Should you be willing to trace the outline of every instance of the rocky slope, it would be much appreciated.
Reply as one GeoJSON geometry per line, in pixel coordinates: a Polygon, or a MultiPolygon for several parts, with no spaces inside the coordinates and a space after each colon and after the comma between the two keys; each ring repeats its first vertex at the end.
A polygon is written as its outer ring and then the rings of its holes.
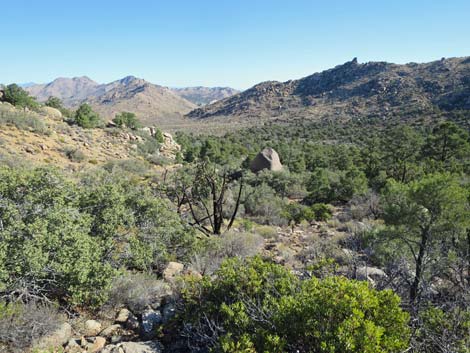
{"type": "Polygon", "coordinates": [[[192,118],[227,117],[247,119],[253,118],[290,117],[322,118],[327,117],[334,117],[338,118],[403,115],[429,112],[438,108],[442,110],[470,109],[470,57],[445,59],[423,64],[412,63],[400,65],[383,62],[358,63],[356,59],[334,68],[301,79],[284,82],[271,81],[261,83],[241,93],[190,112],[188,116],[192,118]]]}
{"type": "MultiPolygon", "coordinates": [[[[147,140],[154,139],[155,127],[146,127],[138,131],[113,128],[101,129],[84,129],[64,122],[59,111],[53,108],[44,107],[40,113],[20,111],[9,104],[0,102],[0,164],[4,164],[53,165],[61,169],[72,171],[84,170],[110,162],[129,161],[144,161],[145,155],[140,152],[140,145],[145,144],[147,140]]],[[[164,140],[157,151],[158,157],[170,161],[175,159],[176,154],[180,151],[180,147],[168,132],[163,133],[164,140]]]]}

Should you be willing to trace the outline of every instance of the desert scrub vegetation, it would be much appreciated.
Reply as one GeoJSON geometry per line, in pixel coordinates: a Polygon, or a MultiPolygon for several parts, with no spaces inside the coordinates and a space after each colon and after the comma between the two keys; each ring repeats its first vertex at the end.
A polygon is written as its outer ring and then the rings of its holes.
{"type": "Polygon", "coordinates": [[[0,224],[2,236],[0,240],[0,293],[13,301],[19,298],[26,300],[58,300],[65,304],[95,307],[105,302],[112,279],[121,269],[157,271],[170,259],[189,260],[197,240],[166,201],[153,197],[151,190],[122,175],[113,175],[106,172],[84,176],[80,182],[69,181],[57,171],[49,168],[26,170],[1,167],[0,172],[0,224]]]}
{"type": "Polygon", "coordinates": [[[65,155],[70,161],[79,163],[84,161],[86,158],[85,154],[80,149],[72,147],[66,147],[62,150],[65,155]]]}
{"type": "Polygon", "coordinates": [[[55,331],[64,320],[64,316],[60,314],[57,307],[51,304],[39,303],[33,301],[28,303],[14,302],[0,302],[0,351],[19,353],[25,352],[40,338],[55,331]]]}
{"type": "Polygon", "coordinates": [[[306,280],[300,280],[283,267],[256,257],[247,261],[236,259],[226,260],[215,274],[215,278],[211,280],[207,277],[187,288],[184,295],[185,305],[184,310],[180,317],[180,335],[188,339],[191,345],[187,351],[196,351],[203,347],[222,352],[372,352],[401,352],[407,347],[410,336],[408,325],[409,315],[400,308],[400,298],[390,290],[378,291],[370,288],[367,283],[354,281],[341,277],[313,278],[306,280]]]}
{"type": "Polygon", "coordinates": [[[49,130],[47,126],[44,122],[36,113],[32,112],[20,111],[16,110],[12,110],[5,108],[0,105],[0,125],[7,125],[14,126],[21,130],[26,130],[42,134],[48,134],[49,130]]]}

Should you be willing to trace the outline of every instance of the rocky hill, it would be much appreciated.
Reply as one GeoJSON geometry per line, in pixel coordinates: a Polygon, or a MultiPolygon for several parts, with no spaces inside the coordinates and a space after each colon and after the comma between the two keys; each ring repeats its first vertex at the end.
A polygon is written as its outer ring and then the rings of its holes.
{"type": "Polygon", "coordinates": [[[383,62],[358,63],[356,58],[342,65],[301,79],[284,82],[271,81],[261,83],[243,92],[193,111],[187,115],[192,118],[229,117],[245,119],[283,117],[302,117],[316,119],[326,117],[346,118],[353,117],[388,116],[424,113],[436,110],[470,109],[470,57],[445,59],[423,64],[412,63],[400,65],[383,62]]]}
{"type": "Polygon", "coordinates": [[[42,107],[39,112],[25,111],[16,108],[5,102],[0,102],[0,164],[53,165],[61,169],[73,171],[84,170],[108,163],[120,163],[141,164],[149,168],[157,168],[160,162],[172,164],[180,148],[169,133],[163,131],[163,143],[156,143],[154,136],[156,131],[156,127],[146,127],[136,130],[112,128],[100,129],[85,129],[66,123],[58,110],[48,107],[42,107]]]}
{"type": "Polygon", "coordinates": [[[174,88],[173,92],[191,102],[197,105],[204,105],[209,104],[222,99],[230,97],[240,92],[238,90],[228,87],[208,87],[199,86],[195,87],[174,88]]]}
{"type": "Polygon", "coordinates": [[[55,96],[61,99],[67,107],[75,108],[83,102],[88,103],[106,119],[110,120],[118,113],[124,111],[134,112],[144,124],[158,124],[164,121],[178,119],[196,107],[196,105],[174,93],[171,89],[150,83],[144,80],[132,76],[128,76],[122,79],[106,84],[98,84],[87,77],[65,78],[59,78],[47,84],[28,87],[27,90],[40,101],[45,101],[50,96],[55,96]]]}

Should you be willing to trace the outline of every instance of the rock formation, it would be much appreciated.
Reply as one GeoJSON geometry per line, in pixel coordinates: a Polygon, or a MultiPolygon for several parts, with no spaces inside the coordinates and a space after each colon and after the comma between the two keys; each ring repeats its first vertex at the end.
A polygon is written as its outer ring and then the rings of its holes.
{"type": "Polygon", "coordinates": [[[254,158],[250,165],[250,170],[255,173],[265,169],[273,171],[279,171],[283,169],[278,153],[274,149],[270,148],[265,148],[254,158]]]}

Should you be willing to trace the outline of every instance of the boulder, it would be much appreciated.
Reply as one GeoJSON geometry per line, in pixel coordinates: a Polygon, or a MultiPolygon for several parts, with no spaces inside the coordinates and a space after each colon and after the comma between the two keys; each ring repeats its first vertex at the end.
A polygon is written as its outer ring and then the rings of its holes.
{"type": "Polygon", "coordinates": [[[386,273],[382,270],[378,268],[365,266],[361,266],[363,267],[358,267],[356,270],[356,279],[362,280],[366,280],[370,283],[375,286],[376,282],[378,282],[387,278],[388,277],[386,273]]]}
{"type": "Polygon", "coordinates": [[[181,274],[183,272],[184,266],[183,264],[176,262],[169,262],[167,266],[163,272],[163,278],[168,281],[172,281],[176,276],[181,274]]]}
{"type": "Polygon", "coordinates": [[[102,331],[101,331],[99,335],[103,337],[110,337],[116,334],[123,329],[122,328],[119,324],[115,324],[106,328],[102,331]]]}
{"type": "Polygon", "coordinates": [[[162,314],[157,310],[153,310],[149,309],[142,312],[142,316],[141,335],[145,338],[152,339],[156,334],[156,330],[157,326],[161,324],[163,320],[162,314]]]}
{"type": "Polygon", "coordinates": [[[67,344],[65,347],[64,351],[68,353],[80,353],[83,351],[81,347],[77,342],[75,339],[71,339],[67,344]]]}
{"type": "Polygon", "coordinates": [[[253,159],[250,165],[250,170],[255,173],[257,173],[263,170],[277,171],[281,171],[283,168],[278,153],[274,149],[270,148],[265,148],[253,159]]]}
{"type": "Polygon", "coordinates": [[[85,333],[84,331],[85,336],[95,336],[99,334],[97,333],[100,333],[102,329],[102,327],[101,323],[95,320],[87,320],[85,323],[85,333]]]}
{"type": "Polygon", "coordinates": [[[174,304],[172,303],[166,303],[168,304],[164,305],[162,309],[163,323],[166,323],[173,318],[176,314],[176,308],[174,304]]]}
{"type": "Polygon", "coordinates": [[[35,345],[34,343],[34,349],[39,350],[39,351],[48,349],[61,347],[67,343],[72,337],[72,326],[68,323],[62,323],[56,330],[50,334],[41,338],[35,345]]]}
{"type": "Polygon", "coordinates": [[[94,353],[100,352],[105,347],[106,343],[106,339],[103,337],[96,337],[93,342],[87,345],[87,352],[94,353]]]}
{"type": "Polygon", "coordinates": [[[147,342],[125,342],[115,345],[109,345],[104,348],[100,353],[159,353],[163,352],[163,346],[158,342],[151,341],[147,342]]]}
{"type": "Polygon", "coordinates": [[[128,309],[124,308],[120,310],[115,320],[116,322],[120,323],[124,323],[128,320],[131,313],[128,309]]]}
{"type": "Polygon", "coordinates": [[[46,106],[42,106],[40,112],[52,119],[57,120],[62,120],[63,117],[61,112],[58,109],[46,106]]]}

